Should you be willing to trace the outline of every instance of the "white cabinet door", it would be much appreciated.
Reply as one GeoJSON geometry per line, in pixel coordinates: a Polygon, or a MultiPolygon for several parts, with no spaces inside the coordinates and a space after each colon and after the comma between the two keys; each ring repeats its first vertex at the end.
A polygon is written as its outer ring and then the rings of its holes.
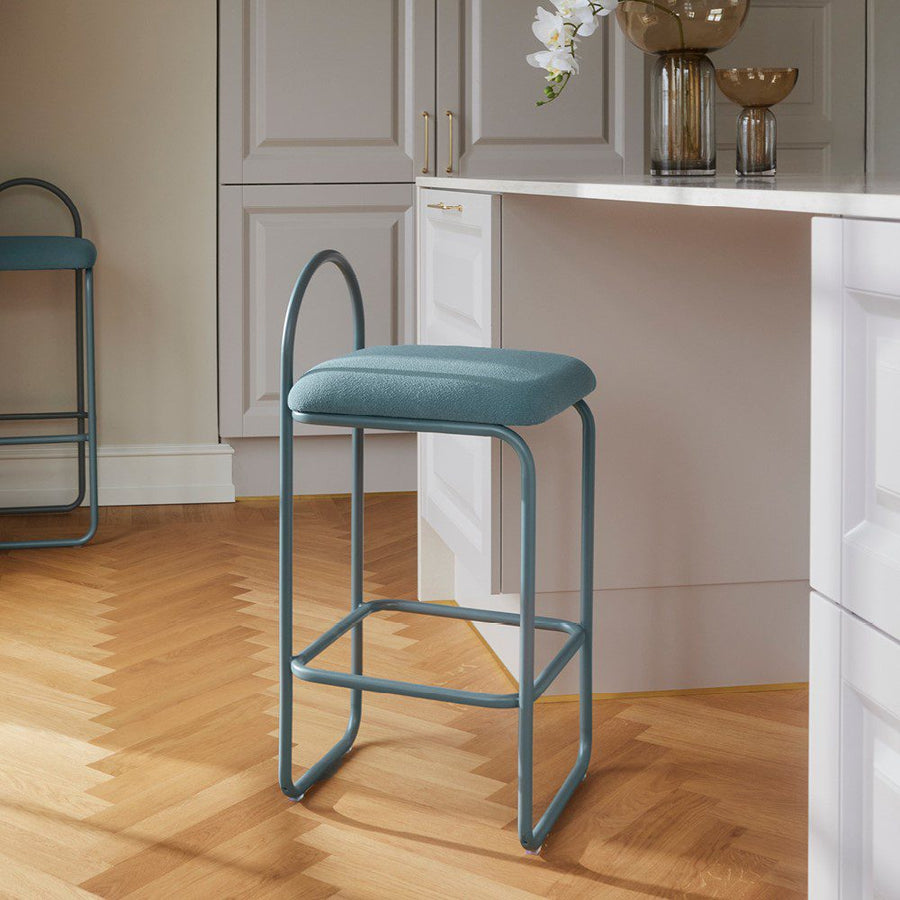
{"type": "Polygon", "coordinates": [[[526,64],[525,55],[540,48],[530,29],[535,7],[519,0],[438,0],[437,61],[438,175],[526,177],[568,177],[643,171],[643,61],[641,52],[626,46],[619,29],[607,19],[595,35],[584,41],[581,73],[568,87],[562,100],[537,108],[546,84],[541,71],[526,64]],[[453,133],[451,142],[448,112],[453,114],[453,133]]]}
{"type": "Polygon", "coordinates": [[[811,604],[809,898],[823,900],[900,900],[900,685],[900,644],[823,598],[813,594],[811,604]]]}
{"type": "MultiPolygon", "coordinates": [[[[279,357],[284,314],[295,281],[304,264],[318,251],[329,247],[344,252],[358,274],[364,300],[367,345],[381,345],[410,342],[414,339],[413,279],[413,187],[409,185],[329,186],[229,186],[220,188],[219,302],[220,306],[220,430],[224,437],[275,436],[278,432],[279,357]]],[[[352,350],[353,332],[351,307],[344,280],[335,267],[325,267],[311,284],[301,312],[296,346],[295,371],[298,375],[314,364],[352,350]]],[[[334,429],[297,425],[297,434],[335,433],[334,429]]]]}
{"type": "Polygon", "coordinates": [[[424,112],[430,113],[430,140],[434,141],[434,68],[435,0],[348,0],[339,4],[306,0],[220,0],[220,183],[410,182],[424,170],[424,112]]]}
{"type": "Polygon", "coordinates": [[[813,228],[811,580],[814,588],[895,637],[900,639],[900,255],[900,224],[861,220],[814,220],[813,228]]]}
{"type": "Polygon", "coordinates": [[[844,450],[842,602],[850,609],[896,638],[900,638],[900,253],[900,224],[865,221],[844,222],[844,450]]]}
{"type": "MultiPolygon", "coordinates": [[[[419,291],[418,314],[419,343],[489,347],[499,345],[500,272],[499,267],[500,197],[459,192],[424,190],[419,191],[419,291]]],[[[419,439],[419,477],[420,513],[456,556],[457,599],[490,593],[496,577],[495,542],[499,532],[493,525],[498,506],[499,479],[493,476],[499,453],[489,438],[452,435],[420,434],[419,439]]]]}
{"type": "Polygon", "coordinates": [[[841,647],[842,688],[841,699],[841,817],[840,844],[842,900],[900,900],[900,644],[844,612],[842,616],[841,647]]]}

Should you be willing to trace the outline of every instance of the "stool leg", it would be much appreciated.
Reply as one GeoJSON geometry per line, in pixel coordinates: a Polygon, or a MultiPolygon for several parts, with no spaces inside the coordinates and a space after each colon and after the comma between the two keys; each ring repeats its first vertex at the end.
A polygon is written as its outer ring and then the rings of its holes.
{"type": "Polygon", "coordinates": [[[592,749],[593,603],[595,474],[596,447],[596,431],[593,415],[583,399],[574,405],[582,420],[582,487],[580,616],[585,639],[581,649],[579,697],[580,713],[580,735],[577,765],[582,763],[586,772],[592,749]]]}
{"type": "Polygon", "coordinates": [[[87,417],[90,520],[89,528],[85,535],[77,543],[85,544],[91,540],[95,534],[98,526],[99,513],[98,490],[98,464],[95,356],[95,330],[93,276],[93,269],[89,269],[84,272],[85,286],[85,324],[87,403],[86,409],[87,417]]]}
{"type": "Polygon", "coordinates": [[[518,739],[518,824],[520,841],[526,849],[533,850],[541,845],[532,830],[533,814],[533,753],[535,609],[535,545],[536,485],[534,460],[529,448],[522,440],[521,445],[513,445],[519,456],[521,472],[521,527],[519,712],[518,739]]]}
{"type": "MultiPolygon", "coordinates": [[[[351,607],[354,611],[363,601],[364,518],[364,429],[354,428],[352,434],[353,480],[351,498],[351,607]]],[[[361,622],[353,628],[351,639],[351,674],[361,675],[363,670],[363,626],[361,622]]],[[[350,743],[355,739],[361,721],[362,701],[362,690],[354,688],[351,692],[350,717],[347,734],[351,734],[350,743]]]]}
{"type": "MultiPolygon", "coordinates": [[[[280,673],[278,778],[283,794],[298,801],[313,784],[330,773],[352,747],[361,722],[362,690],[352,689],[349,720],[344,734],[336,744],[295,782],[292,776],[293,674],[291,670],[293,646],[293,422],[284,391],[282,398],[280,441],[279,567],[279,665],[280,673]]],[[[363,504],[364,442],[362,428],[355,428],[352,437],[353,479],[351,502],[351,604],[355,609],[362,601],[363,543],[363,504]]],[[[352,638],[352,673],[362,674],[362,623],[354,627],[352,638]]]]}
{"type": "Polygon", "coordinates": [[[534,462],[528,446],[513,432],[517,440],[506,439],[516,450],[520,460],[522,480],[519,711],[518,759],[518,826],[520,842],[526,850],[533,852],[540,848],[573,793],[586,776],[592,748],[592,673],[595,435],[594,417],[583,400],[574,405],[582,420],[582,487],[580,621],[582,632],[579,677],[579,747],[575,764],[538,822],[533,825],[533,725],[534,697],[535,511],[536,485],[534,462]]]}
{"type": "MultiPolygon", "coordinates": [[[[76,341],[76,395],[77,399],[76,410],[80,415],[77,421],[77,433],[84,434],[86,423],[82,416],[86,413],[85,398],[85,353],[83,279],[82,271],[75,271],[75,319],[76,341]]],[[[80,442],[77,446],[78,470],[78,492],[72,508],[80,506],[85,496],[86,490],[86,459],[85,446],[80,442]]]]}

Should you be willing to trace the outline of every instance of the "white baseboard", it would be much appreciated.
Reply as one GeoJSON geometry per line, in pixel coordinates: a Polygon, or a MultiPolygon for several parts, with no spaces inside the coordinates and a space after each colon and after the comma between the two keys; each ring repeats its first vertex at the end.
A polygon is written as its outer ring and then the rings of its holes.
{"type": "MultiPolygon", "coordinates": [[[[348,434],[297,437],[294,442],[294,494],[346,494],[350,490],[352,469],[351,438],[348,434]]],[[[416,436],[408,434],[380,434],[366,434],[365,449],[365,488],[367,492],[391,492],[412,491],[416,489],[416,436]]],[[[278,438],[240,438],[229,439],[234,449],[234,480],[238,497],[276,496],[279,492],[278,438]]]]}
{"type": "MultiPolygon", "coordinates": [[[[98,454],[99,505],[106,506],[233,502],[235,497],[232,469],[233,449],[227,444],[198,444],[194,445],[154,445],[100,446],[98,454]]],[[[74,497],[77,473],[73,447],[0,447],[0,506],[47,505],[66,502],[74,497]]]]}
{"type": "MultiPolygon", "coordinates": [[[[594,693],[631,693],[806,682],[808,678],[808,583],[799,581],[594,591],[594,693]]],[[[478,623],[476,628],[515,681],[519,664],[518,628],[478,623]]],[[[578,621],[578,593],[538,594],[535,607],[538,614],[578,621]]],[[[561,636],[551,631],[536,632],[535,671],[540,672],[563,642],[561,636]]],[[[578,692],[577,660],[572,660],[548,691],[548,695],[570,695],[578,692]]],[[[465,601],[465,605],[518,613],[518,595],[505,594],[465,601]]]]}

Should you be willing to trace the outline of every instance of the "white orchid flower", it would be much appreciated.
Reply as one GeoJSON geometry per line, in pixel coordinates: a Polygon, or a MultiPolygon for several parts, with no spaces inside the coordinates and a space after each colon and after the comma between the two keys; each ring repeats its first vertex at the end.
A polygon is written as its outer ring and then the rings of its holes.
{"type": "Polygon", "coordinates": [[[598,23],[591,4],[590,0],[552,0],[562,18],[577,27],[579,36],[589,36],[596,30],[598,23]]]}
{"type": "Polygon", "coordinates": [[[530,65],[547,70],[549,80],[566,73],[578,74],[578,61],[570,47],[559,50],[549,50],[540,51],[527,55],[526,60],[530,65]]]}
{"type": "Polygon", "coordinates": [[[602,16],[606,16],[614,12],[618,7],[621,0],[599,0],[599,4],[602,8],[598,15],[602,16]]]}
{"type": "Polygon", "coordinates": [[[539,41],[549,50],[560,50],[573,43],[574,26],[570,25],[560,15],[555,15],[544,8],[538,7],[535,21],[532,25],[533,32],[539,41]]]}

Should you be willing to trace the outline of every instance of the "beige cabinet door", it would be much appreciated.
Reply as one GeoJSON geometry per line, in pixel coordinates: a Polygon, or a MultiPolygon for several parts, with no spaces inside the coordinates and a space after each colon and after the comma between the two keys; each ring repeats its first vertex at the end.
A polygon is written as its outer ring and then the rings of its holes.
{"type": "Polygon", "coordinates": [[[897,114],[897,99],[900,94],[900,62],[897,55],[897,48],[900,44],[900,4],[895,0],[869,0],[868,31],[867,126],[867,174],[883,177],[895,177],[900,168],[900,118],[897,114]]]}
{"type": "MultiPolygon", "coordinates": [[[[732,44],[711,56],[716,66],[799,67],[799,80],[789,99],[773,109],[778,122],[778,168],[781,173],[863,174],[865,161],[866,23],[866,0],[753,0],[743,29],[732,44]]],[[[719,172],[734,172],[736,120],[740,110],[720,93],[717,114],[719,172]]]]}
{"type": "MultiPolygon", "coordinates": [[[[343,251],[357,272],[363,294],[368,346],[408,342],[414,338],[412,301],[413,217],[413,186],[407,185],[255,186],[226,186],[220,189],[219,315],[220,343],[220,429],[223,437],[277,436],[278,430],[279,357],[284,314],[297,275],[313,254],[326,247],[343,251]]],[[[337,268],[325,267],[310,286],[300,317],[294,366],[298,375],[316,363],[352,351],[353,329],[351,306],[344,281],[337,268]]],[[[297,426],[297,434],[335,433],[335,429],[297,426]]]]}
{"type": "Polygon", "coordinates": [[[339,4],[306,0],[220,0],[220,183],[410,182],[425,169],[425,122],[434,138],[434,0],[347,0],[339,4]]]}
{"type": "Polygon", "coordinates": [[[643,55],[626,45],[619,30],[607,19],[596,33],[584,41],[581,74],[571,82],[562,99],[539,108],[535,105],[546,83],[542,72],[526,64],[525,55],[540,48],[530,30],[535,7],[519,0],[437,0],[437,125],[438,175],[526,177],[571,177],[643,171],[643,55]]]}

